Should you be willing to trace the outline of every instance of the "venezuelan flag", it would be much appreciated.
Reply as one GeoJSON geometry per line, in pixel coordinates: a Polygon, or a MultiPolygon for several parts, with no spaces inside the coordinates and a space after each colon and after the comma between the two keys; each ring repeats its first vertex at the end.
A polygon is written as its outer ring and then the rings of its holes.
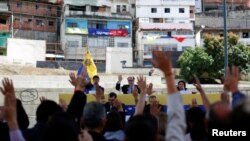
{"type": "Polygon", "coordinates": [[[86,79],[91,80],[92,83],[93,81],[93,76],[97,75],[97,70],[96,66],[94,62],[91,54],[90,51],[86,51],[85,55],[84,56],[84,60],[79,68],[77,72],[77,75],[81,75],[84,71],[88,71],[87,72],[88,75],[86,79]]]}

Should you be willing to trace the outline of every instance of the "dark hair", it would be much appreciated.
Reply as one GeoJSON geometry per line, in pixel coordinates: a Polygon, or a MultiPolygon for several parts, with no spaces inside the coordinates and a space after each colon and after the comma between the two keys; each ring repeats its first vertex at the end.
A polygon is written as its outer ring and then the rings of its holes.
{"type": "Polygon", "coordinates": [[[87,104],[86,104],[83,111],[83,120],[84,124],[87,128],[92,129],[98,128],[101,124],[102,120],[106,118],[106,111],[104,107],[101,103],[95,102],[91,102],[87,104]]]}
{"type": "Polygon", "coordinates": [[[111,92],[110,94],[109,92],[109,97],[113,97],[117,98],[117,94],[113,92],[111,92]]]}
{"type": "Polygon", "coordinates": [[[78,127],[73,117],[65,112],[59,112],[55,114],[54,114],[48,122],[45,129],[46,129],[44,135],[43,140],[46,141],[53,141],[57,140],[62,141],[78,141],[79,128],[78,127]]]}
{"type": "Polygon", "coordinates": [[[93,76],[93,79],[97,78],[100,79],[98,75],[94,75],[96,76],[93,76]]]}
{"type": "Polygon", "coordinates": [[[187,119],[188,125],[193,125],[191,126],[190,127],[190,135],[192,140],[203,140],[208,137],[207,136],[205,124],[205,112],[203,111],[198,107],[192,107],[194,108],[190,108],[187,112],[187,119]]]}
{"type": "Polygon", "coordinates": [[[47,122],[50,116],[57,112],[62,111],[61,107],[55,102],[50,100],[46,100],[42,102],[38,107],[36,113],[37,118],[36,116],[37,123],[38,122],[47,122]]]}
{"type": "Polygon", "coordinates": [[[126,141],[140,141],[138,140],[145,141],[155,141],[157,136],[157,131],[158,127],[157,123],[157,119],[153,116],[149,114],[144,114],[146,115],[138,115],[131,118],[130,119],[126,125],[125,128],[126,141]]]}
{"type": "Polygon", "coordinates": [[[228,130],[230,130],[231,126],[231,115],[228,115],[228,117],[221,117],[217,114],[221,111],[216,110],[215,107],[219,104],[228,104],[222,101],[220,101],[218,102],[213,103],[210,107],[210,109],[208,113],[208,128],[210,133],[211,131],[211,129],[228,130]]]}
{"type": "MultiPolygon", "coordinates": [[[[177,85],[178,83],[179,86],[179,83],[183,83],[184,85],[184,89],[187,90],[185,81],[182,80],[178,81],[177,85]]],[[[177,89],[180,90],[178,86],[177,87],[177,89]]]]}
{"type": "Polygon", "coordinates": [[[116,110],[112,110],[107,116],[107,120],[106,124],[105,131],[109,131],[111,132],[123,129],[122,120],[121,116],[116,110]]]}
{"type": "Polygon", "coordinates": [[[243,99],[245,100],[240,100],[239,102],[234,108],[232,112],[232,123],[234,130],[243,131],[247,131],[247,133],[250,129],[250,120],[249,122],[250,116],[249,108],[250,106],[250,99],[243,99]]]}

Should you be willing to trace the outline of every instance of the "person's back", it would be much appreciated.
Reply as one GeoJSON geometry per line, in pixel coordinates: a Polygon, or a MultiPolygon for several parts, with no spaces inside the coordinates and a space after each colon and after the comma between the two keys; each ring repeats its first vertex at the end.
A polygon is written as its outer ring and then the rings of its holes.
{"type": "Polygon", "coordinates": [[[105,140],[112,141],[123,141],[125,137],[125,134],[123,130],[123,123],[122,118],[118,112],[114,110],[110,112],[107,116],[107,120],[106,125],[104,131],[104,137],[107,139],[105,140]]]}
{"type": "Polygon", "coordinates": [[[91,102],[85,105],[87,106],[84,107],[83,116],[83,121],[84,125],[88,131],[89,133],[92,137],[93,141],[106,141],[106,140],[102,134],[104,126],[105,126],[106,118],[106,112],[104,107],[101,103],[95,102],[91,102]]]}
{"type": "Polygon", "coordinates": [[[73,117],[65,112],[60,112],[55,114],[54,114],[48,122],[47,121],[46,127],[44,131],[43,141],[78,141],[78,136],[80,132],[76,123],[73,117]]]}
{"type": "Polygon", "coordinates": [[[148,114],[146,115],[141,115],[135,116],[130,119],[125,127],[125,133],[126,137],[125,138],[126,141],[156,141],[157,137],[157,119],[153,116],[148,114]]]}
{"type": "Polygon", "coordinates": [[[48,100],[44,100],[38,107],[36,113],[37,119],[36,117],[37,122],[34,127],[23,131],[24,138],[28,141],[42,141],[42,139],[44,132],[46,124],[46,123],[51,115],[62,110],[60,106],[56,103],[54,101],[48,100]]]}

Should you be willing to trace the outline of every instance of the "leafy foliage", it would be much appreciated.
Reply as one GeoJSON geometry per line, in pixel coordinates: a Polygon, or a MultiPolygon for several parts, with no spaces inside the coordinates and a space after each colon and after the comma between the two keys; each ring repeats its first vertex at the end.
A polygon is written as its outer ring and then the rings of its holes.
{"type": "MultiPolygon", "coordinates": [[[[203,48],[197,48],[186,50],[180,57],[178,61],[178,62],[181,67],[181,75],[188,81],[192,78],[192,74],[197,74],[195,75],[201,76],[204,72],[208,72],[210,78],[216,78],[221,79],[225,71],[224,68],[224,41],[223,37],[209,35],[205,35],[204,38],[204,44],[203,48]]],[[[239,41],[239,37],[233,33],[229,33],[228,36],[228,58],[229,66],[234,65],[239,66],[241,73],[247,74],[246,73],[250,72],[250,51],[248,47],[238,42],[239,41]]]]}
{"type": "Polygon", "coordinates": [[[191,80],[193,76],[193,74],[196,74],[197,76],[201,76],[202,74],[206,72],[210,69],[212,65],[214,60],[213,60],[212,56],[210,56],[205,52],[203,48],[188,48],[190,49],[186,49],[184,53],[179,57],[178,62],[180,64],[181,68],[181,74],[184,78],[186,80],[191,80]]]}

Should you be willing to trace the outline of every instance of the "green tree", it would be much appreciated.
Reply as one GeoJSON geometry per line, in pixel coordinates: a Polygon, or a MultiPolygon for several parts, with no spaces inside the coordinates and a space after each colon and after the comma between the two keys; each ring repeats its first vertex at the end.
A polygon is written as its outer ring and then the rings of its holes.
{"type": "Polygon", "coordinates": [[[208,72],[211,67],[213,63],[213,58],[206,53],[203,48],[188,48],[190,49],[186,49],[180,57],[179,56],[178,62],[181,67],[181,75],[185,80],[189,81],[193,78],[193,74],[196,74],[197,76],[201,76],[203,73],[208,72]]]}
{"type": "MultiPolygon", "coordinates": [[[[223,76],[225,71],[224,68],[224,42],[223,37],[209,35],[205,35],[204,38],[204,45],[202,50],[205,52],[201,55],[205,55],[205,57],[209,57],[209,58],[202,60],[198,59],[198,61],[200,60],[201,64],[208,66],[209,67],[204,67],[208,73],[210,78],[214,78],[221,79],[223,76]]],[[[250,51],[248,47],[240,43],[239,42],[239,37],[233,33],[229,33],[228,36],[228,62],[230,66],[233,65],[239,66],[241,72],[245,74],[249,72],[250,72],[250,51]]],[[[182,55],[181,55],[178,61],[181,67],[181,74],[184,78],[185,79],[189,81],[192,74],[185,71],[188,71],[184,68],[188,66],[193,63],[188,62],[193,60],[197,61],[197,57],[192,56],[198,52],[186,50],[182,55]],[[188,56],[190,57],[185,57],[188,56]]],[[[193,66],[195,65],[191,66],[196,68],[190,68],[194,74],[201,75],[204,71],[205,70],[199,67],[201,66],[193,66]]]]}

